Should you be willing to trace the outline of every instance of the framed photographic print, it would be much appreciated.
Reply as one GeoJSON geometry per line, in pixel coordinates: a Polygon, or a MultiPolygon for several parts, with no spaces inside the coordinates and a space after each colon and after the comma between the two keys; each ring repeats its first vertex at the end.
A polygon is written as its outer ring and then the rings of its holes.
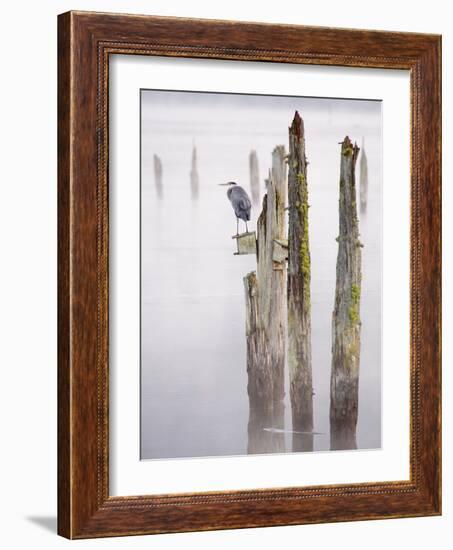
{"type": "Polygon", "coordinates": [[[441,514],[440,242],[441,182],[441,133],[440,37],[432,35],[80,12],[59,15],[58,196],[59,205],[58,530],[66,538],[79,538],[432,515],[441,514]]]}

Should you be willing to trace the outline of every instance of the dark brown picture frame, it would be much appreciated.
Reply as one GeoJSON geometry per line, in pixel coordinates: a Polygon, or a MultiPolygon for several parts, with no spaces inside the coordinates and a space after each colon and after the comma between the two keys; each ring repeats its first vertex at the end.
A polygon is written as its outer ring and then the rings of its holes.
{"type": "Polygon", "coordinates": [[[59,16],[58,25],[58,270],[58,531],[63,537],[78,538],[235,528],[434,515],[441,514],[441,123],[441,37],[436,35],[340,29],[81,12],[69,12],[59,16]],[[410,359],[410,481],[184,494],[144,495],[120,497],[109,496],[109,353],[108,330],[109,266],[108,110],[109,56],[113,54],[207,58],[410,70],[411,96],[410,359]]]}

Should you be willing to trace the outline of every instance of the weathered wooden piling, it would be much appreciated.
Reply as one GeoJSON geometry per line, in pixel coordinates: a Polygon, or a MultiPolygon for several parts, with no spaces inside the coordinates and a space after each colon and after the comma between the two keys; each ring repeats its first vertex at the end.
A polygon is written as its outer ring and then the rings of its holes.
{"type": "MultiPolygon", "coordinates": [[[[311,268],[309,241],[309,230],[307,172],[307,162],[305,154],[305,145],[304,124],[297,110],[289,130],[288,183],[289,230],[288,237],[289,254],[288,259],[288,360],[290,380],[290,392],[293,426],[293,430],[308,432],[313,431],[313,397],[311,341],[311,315],[310,292],[311,268]]],[[[313,436],[309,435],[303,438],[297,438],[297,450],[313,450],[313,436]]]]}
{"type": "Polygon", "coordinates": [[[368,197],[368,164],[367,157],[365,149],[365,140],[366,139],[362,138],[362,144],[360,154],[360,211],[362,215],[366,213],[368,197]]]}
{"type": "Polygon", "coordinates": [[[271,410],[273,405],[273,380],[267,336],[260,310],[260,304],[259,289],[256,272],[254,271],[249,273],[244,277],[244,281],[246,301],[246,329],[247,351],[247,365],[248,383],[247,388],[249,399],[250,411],[262,411],[271,410]]]}
{"type": "Polygon", "coordinates": [[[356,449],[356,429],[358,414],[358,398],[360,351],[360,333],[361,329],[360,310],[361,284],[361,244],[359,240],[359,231],[356,202],[355,167],[359,149],[346,135],[341,147],[339,210],[339,224],[338,251],[336,269],[336,282],[335,301],[332,322],[332,358],[330,408],[331,449],[356,449]]]}
{"type": "Polygon", "coordinates": [[[272,156],[272,167],[269,177],[266,194],[263,199],[263,207],[257,223],[257,270],[248,274],[244,279],[246,299],[247,370],[248,374],[248,391],[251,409],[272,409],[275,402],[282,400],[284,396],[284,373],[286,338],[286,258],[278,255],[279,262],[274,259],[274,247],[281,249],[285,241],[286,227],[285,205],[286,201],[286,175],[285,152],[283,145],[274,149],[272,156]]]}
{"type": "Polygon", "coordinates": [[[197,149],[194,143],[193,145],[192,151],[191,168],[190,175],[191,195],[192,199],[197,199],[199,195],[199,177],[197,165],[197,149]]]}
{"type": "Polygon", "coordinates": [[[282,244],[286,238],[286,217],[285,208],[287,200],[287,171],[284,146],[277,146],[272,152],[272,166],[267,187],[267,200],[263,202],[263,210],[259,218],[257,226],[257,244],[258,250],[257,275],[260,286],[261,310],[270,343],[270,359],[273,372],[273,397],[274,401],[282,400],[284,396],[284,373],[286,350],[287,311],[286,293],[287,287],[287,275],[286,256],[281,254],[282,244]]]}
{"type": "Polygon", "coordinates": [[[252,150],[249,155],[249,162],[250,184],[251,196],[253,204],[257,205],[259,203],[260,195],[260,189],[259,168],[258,159],[256,151],[252,150]]]}
{"type": "Polygon", "coordinates": [[[162,163],[160,157],[156,154],[153,155],[154,176],[155,186],[158,198],[162,198],[163,194],[162,175],[162,163]]]}

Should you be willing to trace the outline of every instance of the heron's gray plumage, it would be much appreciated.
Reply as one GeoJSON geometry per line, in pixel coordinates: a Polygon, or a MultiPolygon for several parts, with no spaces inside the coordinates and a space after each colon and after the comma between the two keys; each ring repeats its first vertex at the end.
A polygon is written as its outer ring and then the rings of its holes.
{"type": "Polygon", "coordinates": [[[227,196],[231,203],[233,207],[236,217],[246,222],[250,220],[251,208],[251,202],[249,197],[246,191],[242,187],[235,185],[227,190],[227,196]]]}

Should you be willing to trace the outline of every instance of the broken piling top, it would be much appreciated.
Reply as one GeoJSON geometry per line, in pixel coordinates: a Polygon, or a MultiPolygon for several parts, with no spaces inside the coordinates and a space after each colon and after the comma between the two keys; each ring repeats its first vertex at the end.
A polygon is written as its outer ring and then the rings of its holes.
{"type": "Polygon", "coordinates": [[[305,155],[305,138],[304,123],[302,118],[296,109],[291,126],[289,128],[289,133],[296,141],[300,143],[301,149],[301,154],[305,155]]]}
{"type": "Polygon", "coordinates": [[[345,235],[349,235],[355,239],[359,239],[356,200],[356,187],[355,168],[357,159],[360,149],[355,142],[354,145],[347,135],[341,143],[340,185],[340,200],[339,223],[339,232],[340,238],[344,238],[345,235]]]}
{"type": "Polygon", "coordinates": [[[304,131],[303,121],[298,111],[296,109],[290,129],[291,133],[296,136],[300,138],[302,134],[304,131]]]}
{"type": "Polygon", "coordinates": [[[352,142],[349,137],[350,136],[345,136],[344,140],[341,143],[342,146],[341,151],[342,155],[346,157],[351,157],[355,168],[355,165],[360,149],[357,145],[357,143],[352,144],[352,142]]]}

